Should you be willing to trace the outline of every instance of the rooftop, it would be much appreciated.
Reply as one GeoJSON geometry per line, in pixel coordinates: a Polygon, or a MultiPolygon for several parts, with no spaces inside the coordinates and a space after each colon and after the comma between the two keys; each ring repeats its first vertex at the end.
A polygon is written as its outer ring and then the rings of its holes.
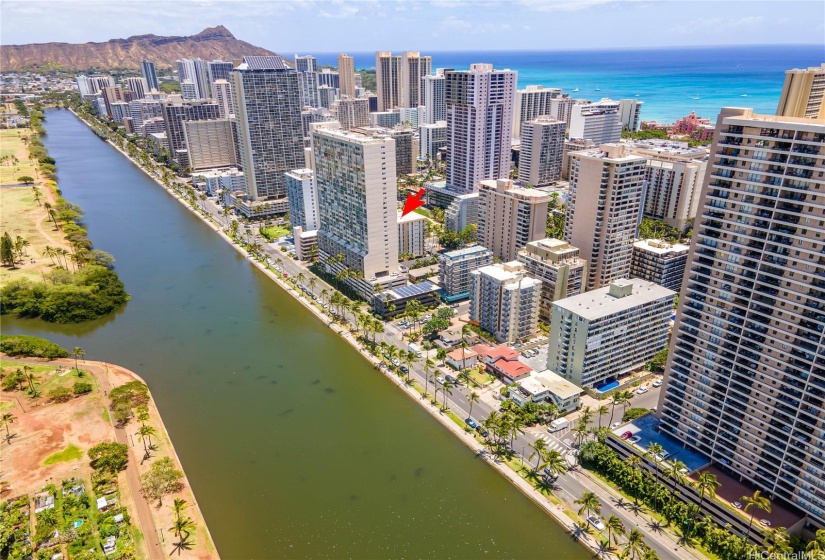
{"type": "Polygon", "coordinates": [[[442,257],[449,259],[457,259],[465,256],[488,252],[488,250],[486,247],[479,245],[474,245],[474,246],[447,252],[441,254],[441,258],[442,257]]]}
{"type": "Polygon", "coordinates": [[[686,252],[690,249],[689,245],[676,243],[672,244],[663,240],[651,239],[646,240],[642,239],[634,243],[634,247],[650,252],[658,254],[675,253],[686,252]]]}
{"type": "Polygon", "coordinates": [[[531,367],[517,360],[498,359],[493,363],[493,367],[512,379],[518,379],[530,374],[533,371],[531,367]]]}
{"type": "Polygon", "coordinates": [[[388,295],[393,299],[396,300],[409,298],[425,294],[429,292],[435,292],[440,289],[437,285],[427,280],[418,283],[391,289],[386,291],[381,294],[382,298],[388,295]]]}
{"type": "Polygon", "coordinates": [[[635,278],[616,280],[609,286],[553,302],[553,307],[560,307],[588,320],[595,320],[645,304],[666,298],[674,299],[676,292],[642,279],[635,278]],[[618,291],[627,293],[622,298],[612,294],[618,291]]]}
{"type": "Polygon", "coordinates": [[[402,216],[399,210],[397,219],[399,224],[402,223],[418,221],[425,221],[427,218],[423,215],[419,214],[415,212],[411,212],[407,214],[402,216]]]}
{"type": "Polygon", "coordinates": [[[573,397],[581,393],[583,389],[564,379],[557,374],[549,370],[545,370],[538,373],[534,372],[527,378],[519,382],[521,386],[534,395],[539,394],[545,391],[549,391],[561,399],[565,399],[573,397]]]}

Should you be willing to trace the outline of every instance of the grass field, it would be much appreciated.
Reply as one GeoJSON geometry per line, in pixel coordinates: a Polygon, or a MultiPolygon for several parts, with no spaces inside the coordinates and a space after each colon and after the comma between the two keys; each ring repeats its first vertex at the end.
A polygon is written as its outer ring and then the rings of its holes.
{"type": "Polygon", "coordinates": [[[67,462],[80,459],[83,457],[83,451],[74,444],[70,444],[67,448],[62,451],[53,454],[49,456],[44,460],[43,464],[47,466],[62,462],[67,462]]]}
{"type": "Polygon", "coordinates": [[[23,140],[31,135],[32,131],[28,129],[2,129],[0,132],[0,157],[10,156],[16,156],[20,162],[13,165],[4,160],[0,166],[0,185],[18,184],[17,178],[21,176],[30,176],[34,178],[38,178],[35,161],[29,159],[26,145],[23,140]]]}
{"type": "Polygon", "coordinates": [[[277,238],[281,237],[290,233],[290,230],[284,227],[278,226],[272,226],[274,227],[264,228],[261,230],[261,234],[268,239],[273,240],[277,238]]]}

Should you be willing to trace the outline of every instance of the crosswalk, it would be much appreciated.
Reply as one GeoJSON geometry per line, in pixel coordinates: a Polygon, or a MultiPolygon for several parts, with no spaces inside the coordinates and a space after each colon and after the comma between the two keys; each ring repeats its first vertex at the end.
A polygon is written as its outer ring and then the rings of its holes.
{"type": "Polygon", "coordinates": [[[545,441],[548,450],[554,450],[558,452],[563,455],[569,452],[570,448],[555,438],[546,434],[539,434],[537,438],[545,441]]]}

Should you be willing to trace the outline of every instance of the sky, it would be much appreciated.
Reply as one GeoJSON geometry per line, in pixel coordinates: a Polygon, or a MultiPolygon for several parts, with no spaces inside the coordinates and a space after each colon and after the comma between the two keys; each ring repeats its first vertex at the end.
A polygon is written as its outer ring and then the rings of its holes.
{"type": "Polygon", "coordinates": [[[98,42],[140,34],[173,35],[192,35],[205,28],[221,24],[228,28],[238,39],[284,54],[303,52],[360,52],[378,50],[553,50],[660,47],[739,44],[825,44],[825,3],[821,0],[802,1],[696,0],[253,0],[0,0],[0,44],[15,44],[53,42],[98,42]]]}

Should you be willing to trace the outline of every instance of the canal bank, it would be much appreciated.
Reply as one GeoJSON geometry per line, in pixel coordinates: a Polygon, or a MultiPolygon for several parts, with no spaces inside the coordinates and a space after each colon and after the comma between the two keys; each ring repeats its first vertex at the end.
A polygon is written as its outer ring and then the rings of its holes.
{"type": "Polygon", "coordinates": [[[328,327],[312,318],[238,254],[230,251],[179,206],[165,204],[166,192],[149,187],[148,178],[94,136],[67,112],[49,111],[49,146],[61,171],[61,188],[86,209],[91,237],[119,259],[118,269],[134,298],[121,313],[93,324],[70,328],[19,320],[8,321],[7,329],[52,338],[66,346],[81,345],[92,355],[142,371],[153,391],[221,554],[226,557],[418,556],[583,558],[586,553],[543,513],[463,447],[409,399],[399,399],[391,384],[375,381],[375,371],[331,334],[328,327]]]}

